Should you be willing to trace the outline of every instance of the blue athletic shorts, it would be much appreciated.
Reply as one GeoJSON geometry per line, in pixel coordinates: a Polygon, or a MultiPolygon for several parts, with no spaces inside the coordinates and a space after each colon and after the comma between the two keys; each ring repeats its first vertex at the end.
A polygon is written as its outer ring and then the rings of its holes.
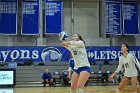
{"type": "Polygon", "coordinates": [[[78,69],[74,69],[74,73],[75,71],[78,75],[79,74],[81,73],[79,72],[86,71],[90,74],[91,70],[90,72],[90,67],[86,66],[84,67],[79,67],[78,69]]]}

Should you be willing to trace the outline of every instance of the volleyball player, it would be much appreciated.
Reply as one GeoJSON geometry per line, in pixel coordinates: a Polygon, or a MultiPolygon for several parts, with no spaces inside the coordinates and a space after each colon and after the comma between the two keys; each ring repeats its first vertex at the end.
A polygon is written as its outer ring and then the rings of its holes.
{"type": "Polygon", "coordinates": [[[113,80],[113,78],[116,74],[120,72],[120,71],[123,66],[125,70],[124,75],[124,76],[121,81],[118,87],[118,89],[116,89],[116,93],[121,93],[121,91],[122,91],[124,87],[126,87],[129,81],[130,81],[131,85],[131,87],[132,93],[137,93],[137,86],[138,76],[138,72],[136,68],[136,65],[140,70],[140,64],[135,56],[128,52],[129,48],[127,44],[122,44],[121,48],[122,52],[122,56],[119,57],[119,63],[118,67],[114,73],[109,77],[109,80],[113,80]]]}
{"type": "Polygon", "coordinates": [[[85,46],[84,40],[82,38],[79,34],[75,34],[74,36],[73,34],[72,41],[67,42],[65,41],[62,42],[61,45],[68,49],[71,53],[73,57],[75,63],[74,64],[74,71],[72,75],[71,82],[71,93],[76,93],[77,90],[77,93],[83,93],[83,88],[88,79],[90,75],[90,64],[89,64],[86,51],[85,46]]]}

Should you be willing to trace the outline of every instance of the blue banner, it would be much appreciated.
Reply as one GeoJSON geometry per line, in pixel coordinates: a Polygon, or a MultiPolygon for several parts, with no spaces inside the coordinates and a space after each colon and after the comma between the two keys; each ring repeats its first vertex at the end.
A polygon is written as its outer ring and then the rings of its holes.
{"type": "Polygon", "coordinates": [[[122,34],[121,27],[121,4],[120,0],[106,0],[105,5],[105,34],[117,34],[115,35],[119,34],[118,35],[122,34]]]}
{"type": "Polygon", "coordinates": [[[15,59],[16,62],[24,62],[28,60],[32,60],[34,62],[45,62],[60,61],[68,61],[70,58],[70,53],[66,48],[60,47],[47,47],[41,46],[39,47],[0,47],[0,62],[9,62],[13,59],[15,59]]]}
{"type": "MultiPolygon", "coordinates": [[[[89,60],[90,61],[118,61],[119,60],[119,56],[122,55],[121,48],[122,47],[87,47],[87,52],[89,60]]],[[[129,47],[129,52],[133,54],[140,60],[140,47],[129,47]]]]}
{"type": "MultiPolygon", "coordinates": [[[[26,62],[24,61],[32,60],[34,62],[54,62],[52,61],[59,62],[68,62],[70,58],[70,52],[65,48],[57,46],[53,47],[37,46],[32,46],[30,47],[0,47],[0,62],[9,62],[13,59],[15,59],[16,62],[26,62]]],[[[91,47],[87,47],[87,53],[89,61],[89,62],[104,61],[118,61],[118,59],[121,54],[121,47],[95,47],[89,46],[91,47]]],[[[140,61],[140,47],[130,47],[129,49],[132,54],[136,55],[136,56],[140,61]]]]}
{"type": "Polygon", "coordinates": [[[21,0],[23,1],[22,4],[22,29],[21,34],[30,35],[38,35],[39,33],[39,0],[21,0]]]}
{"type": "Polygon", "coordinates": [[[18,0],[0,0],[0,34],[14,35],[17,34],[17,10],[18,10],[17,6],[18,0]]]}
{"type": "Polygon", "coordinates": [[[45,0],[45,34],[56,34],[61,32],[62,30],[62,9],[63,5],[62,4],[62,0],[45,0]]]}
{"type": "Polygon", "coordinates": [[[139,23],[138,20],[139,22],[138,15],[138,2],[123,2],[123,10],[122,8],[123,12],[123,28],[124,34],[129,35],[134,35],[139,34],[139,25],[138,27],[139,23]]]}

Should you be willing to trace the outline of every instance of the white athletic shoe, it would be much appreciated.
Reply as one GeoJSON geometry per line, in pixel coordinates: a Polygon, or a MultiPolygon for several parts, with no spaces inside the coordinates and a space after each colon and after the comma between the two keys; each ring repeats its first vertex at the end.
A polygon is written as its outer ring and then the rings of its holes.
{"type": "Polygon", "coordinates": [[[84,93],[83,90],[84,89],[78,89],[77,93],[84,93]]]}
{"type": "Polygon", "coordinates": [[[121,93],[119,89],[118,90],[117,88],[115,93],[121,93]]]}

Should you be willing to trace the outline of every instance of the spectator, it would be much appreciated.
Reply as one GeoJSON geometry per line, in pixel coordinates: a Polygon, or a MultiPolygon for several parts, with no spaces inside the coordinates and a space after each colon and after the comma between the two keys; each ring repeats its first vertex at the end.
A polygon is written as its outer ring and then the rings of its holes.
{"type": "Polygon", "coordinates": [[[50,72],[49,73],[48,69],[45,70],[47,71],[43,73],[42,78],[42,83],[44,84],[44,88],[45,87],[47,83],[48,83],[50,87],[52,86],[53,82],[52,76],[50,72]]]}
{"type": "Polygon", "coordinates": [[[17,68],[17,64],[14,60],[13,58],[12,60],[8,65],[8,67],[12,69],[16,69],[17,68]]]}

